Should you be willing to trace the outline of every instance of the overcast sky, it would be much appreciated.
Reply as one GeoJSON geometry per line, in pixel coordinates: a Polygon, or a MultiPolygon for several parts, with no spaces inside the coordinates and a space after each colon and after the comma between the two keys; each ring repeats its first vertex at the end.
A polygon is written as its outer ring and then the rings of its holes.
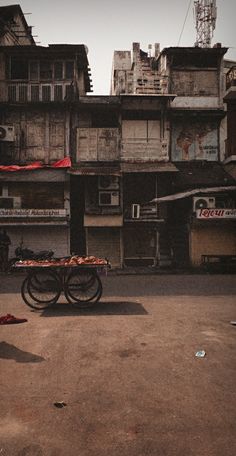
{"type": "MultiPolygon", "coordinates": [[[[177,46],[181,33],[190,0],[104,0],[21,0],[20,5],[24,13],[32,13],[26,16],[28,24],[33,26],[33,34],[39,36],[34,38],[41,45],[47,45],[53,43],[87,44],[89,50],[88,57],[90,64],[94,89],[94,94],[109,94],[112,59],[114,50],[131,50],[133,42],[140,42],[143,51],[148,51],[148,44],[160,43],[161,49],[170,46],[177,46]]],[[[217,21],[212,43],[221,42],[223,46],[229,47],[226,58],[236,60],[236,34],[235,30],[236,10],[236,0],[216,0],[217,6],[217,21]]],[[[193,14],[193,7],[194,1],[192,0],[190,8],[179,46],[193,46],[196,40],[195,22],[193,14]]],[[[0,0],[0,5],[3,6],[17,3],[17,1],[0,0]]]]}

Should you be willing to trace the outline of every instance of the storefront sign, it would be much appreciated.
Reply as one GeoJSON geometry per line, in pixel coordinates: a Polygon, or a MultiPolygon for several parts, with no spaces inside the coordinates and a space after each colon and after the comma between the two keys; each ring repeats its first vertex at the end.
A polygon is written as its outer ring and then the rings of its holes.
{"type": "Polygon", "coordinates": [[[196,217],[199,219],[206,219],[204,220],[211,219],[235,219],[236,221],[236,209],[208,209],[204,208],[206,209],[200,209],[196,211],[196,217]]]}
{"type": "Polygon", "coordinates": [[[66,209],[4,209],[0,208],[0,216],[3,217],[31,217],[29,218],[36,217],[66,217],[67,213],[66,209]]]}

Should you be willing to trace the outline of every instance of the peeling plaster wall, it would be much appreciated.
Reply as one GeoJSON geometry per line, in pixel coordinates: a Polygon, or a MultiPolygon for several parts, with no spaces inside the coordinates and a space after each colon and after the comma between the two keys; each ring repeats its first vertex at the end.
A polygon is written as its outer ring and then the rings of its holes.
{"type": "Polygon", "coordinates": [[[119,141],[119,132],[117,128],[77,128],[77,148],[76,161],[110,161],[119,159],[119,151],[118,147],[119,141]]]}
{"type": "Polygon", "coordinates": [[[219,152],[218,127],[216,122],[205,121],[193,122],[186,118],[181,122],[175,122],[172,127],[172,150],[171,157],[173,161],[203,160],[212,161],[217,161],[219,152]]]}
{"type": "Polygon", "coordinates": [[[64,158],[66,147],[66,124],[65,119],[66,113],[62,111],[46,111],[42,110],[34,111],[25,109],[24,111],[8,111],[2,120],[6,125],[13,124],[15,128],[15,141],[13,145],[12,159],[19,163],[26,162],[30,162],[38,160],[48,163],[54,161],[64,158]]]}

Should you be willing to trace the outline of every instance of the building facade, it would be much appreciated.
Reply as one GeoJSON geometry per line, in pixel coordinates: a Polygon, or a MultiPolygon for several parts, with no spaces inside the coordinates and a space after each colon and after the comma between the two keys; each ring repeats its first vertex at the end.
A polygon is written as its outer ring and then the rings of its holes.
{"type": "Polygon", "coordinates": [[[234,90],[234,69],[223,60],[227,49],[218,45],[212,48],[189,47],[185,48],[172,47],[161,50],[159,44],[149,47],[148,52],[141,51],[139,43],[133,43],[133,51],[115,51],[112,70],[111,94],[107,96],[86,96],[92,89],[86,45],[62,45],[36,46],[20,7],[1,7],[0,71],[0,224],[5,227],[12,240],[11,255],[20,243],[29,248],[54,250],[56,256],[65,256],[72,253],[108,257],[113,267],[149,265],[154,267],[200,265],[204,255],[236,255],[236,209],[234,119],[235,115],[234,90]],[[14,24],[24,28],[24,41],[16,40],[14,24]],[[225,93],[225,77],[228,81],[225,93]]]}
{"type": "Polygon", "coordinates": [[[0,223],[6,230],[11,239],[10,255],[14,255],[15,248],[21,244],[34,250],[49,249],[53,250],[56,256],[69,255],[71,251],[70,240],[70,177],[68,173],[74,148],[75,136],[73,121],[76,103],[80,95],[85,95],[90,89],[90,80],[88,68],[87,49],[84,45],[51,45],[44,47],[20,42],[16,44],[0,45],[0,223]]]}

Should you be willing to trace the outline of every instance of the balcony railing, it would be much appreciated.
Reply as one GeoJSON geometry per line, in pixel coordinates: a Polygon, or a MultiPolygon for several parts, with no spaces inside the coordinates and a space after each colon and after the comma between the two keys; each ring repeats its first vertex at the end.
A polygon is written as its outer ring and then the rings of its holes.
{"type": "Polygon", "coordinates": [[[70,100],[74,98],[76,94],[75,87],[73,83],[66,82],[57,84],[49,83],[11,83],[7,84],[6,88],[7,92],[6,97],[6,101],[11,102],[17,102],[21,103],[32,102],[60,102],[70,100]]]}
{"type": "Polygon", "coordinates": [[[226,90],[233,86],[236,86],[236,66],[233,66],[228,72],[226,75],[226,90]]]}

